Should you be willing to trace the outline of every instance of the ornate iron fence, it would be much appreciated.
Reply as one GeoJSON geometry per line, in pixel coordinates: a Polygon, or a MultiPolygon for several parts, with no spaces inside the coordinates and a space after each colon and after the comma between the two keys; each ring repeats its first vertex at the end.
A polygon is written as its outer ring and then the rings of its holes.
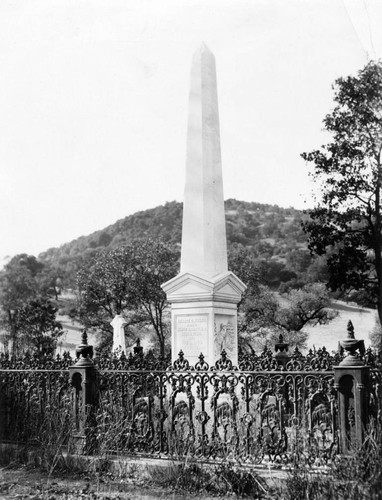
{"type": "MultiPolygon", "coordinates": [[[[234,460],[238,463],[259,464],[282,464],[299,459],[311,464],[327,464],[339,450],[340,416],[338,405],[338,388],[335,383],[334,369],[342,360],[339,354],[331,355],[324,349],[309,352],[305,357],[297,349],[289,357],[283,352],[274,354],[267,348],[259,355],[241,355],[239,366],[235,368],[224,352],[213,368],[209,367],[202,355],[195,366],[191,366],[181,353],[173,365],[167,360],[156,360],[153,355],[143,356],[139,348],[134,355],[97,358],[92,362],[85,342],[83,359],[76,363],[68,356],[44,361],[28,357],[18,361],[0,356],[0,410],[1,440],[40,441],[41,431],[58,432],[58,424],[73,436],[86,442],[82,449],[102,454],[114,453],[132,455],[181,458],[188,457],[202,461],[234,460]],[[90,398],[87,394],[92,378],[96,389],[90,398]]],[[[378,357],[369,349],[362,357],[370,368],[367,402],[370,416],[380,414],[382,378],[378,357]]],[[[347,409],[349,416],[352,408],[347,409]]]]}
{"type": "Polygon", "coordinates": [[[165,368],[141,357],[115,360],[103,365],[99,373],[99,405],[96,415],[96,430],[102,450],[162,456],[192,457],[203,460],[229,459],[249,463],[272,462],[286,462],[298,454],[310,461],[327,462],[337,450],[337,401],[331,364],[334,359],[325,350],[305,358],[298,352],[284,365],[266,349],[261,356],[243,357],[239,367],[233,367],[223,351],[221,359],[211,368],[205,363],[202,355],[195,367],[191,367],[181,354],[172,366],[165,368]]]}
{"type": "Polygon", "coordinates": [[[62,440],[62,444],[67,444],[69,435],[71,408],[71,393],[68,366],[74,362],[67,354],[62,358],[50,359],[27,355],[20,359],[10,358],[1,354],[0,359],[0,438],[2,442],[12,442],[36,444],[41,444],[49,436],[62,440]]]}

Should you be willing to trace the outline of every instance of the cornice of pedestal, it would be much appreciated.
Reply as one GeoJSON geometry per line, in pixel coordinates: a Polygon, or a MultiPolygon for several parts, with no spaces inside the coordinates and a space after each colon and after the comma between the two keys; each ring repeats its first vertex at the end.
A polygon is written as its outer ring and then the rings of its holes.
{"type": "Polygon", "coordinates": [[[242,294],[246,290],[246,285],[236,276],[232,272],[228,271],[212,277],[202,275],[188,272],[180,274],[162,285],[162,288],[165,292],[170,303],[210,301],[216,301],[228,303],[237,303],[241,300],[242,294]]]}

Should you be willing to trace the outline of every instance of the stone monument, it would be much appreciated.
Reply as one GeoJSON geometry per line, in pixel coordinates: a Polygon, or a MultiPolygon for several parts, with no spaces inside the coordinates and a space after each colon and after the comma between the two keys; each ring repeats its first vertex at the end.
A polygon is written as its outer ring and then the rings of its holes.
{"type": "Polygon", "coordinates": [[[202,44],[195,54],[192,62],[187,141],[186,176],[183,215],[181,257],[181,267],[179,275],[162,285],[171,305],[172,317],[172,357],[174,361],[182,349],[185,357],[194,365],[202,352],[206,361],[212,366],[224,350],[233,363],[237,365],[238,351],[237,328],[237,305],[246,287],[233,273],[228,271],[222,172],[215,58],[206,45],[202,44]]]}
{"type": "Polygon", "coordinates": [[[110,324],[112,325],[113,329],[113,341],[112,352],[116,351],[126,354],[126,348],[125,337],[124,326],[126,325],[126,321],[124,319],[120,314],[116,314],[116,315],[113,319],[110,324]]]}

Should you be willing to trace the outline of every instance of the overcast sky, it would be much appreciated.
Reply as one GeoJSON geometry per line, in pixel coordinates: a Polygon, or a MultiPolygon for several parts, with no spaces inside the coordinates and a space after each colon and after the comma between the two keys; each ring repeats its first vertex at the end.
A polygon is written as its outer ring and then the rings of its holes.
{"type": "Polygon", "coordinates": [[[225,197],[302,208],[312,205],[308,169],[299,154],[317,147],[326,141],[321,119],[333,106],[331,85],[336,78],[355,73],[371,60],[382,56],[382,2],[378,0],[128,0],[0,0],[0,259],[23,252],[36,254],[102,228],[130,214],[173,200],[183,201],[188,94],[190,65],[193,54],[203,40],[216,56],[225,197]]]}

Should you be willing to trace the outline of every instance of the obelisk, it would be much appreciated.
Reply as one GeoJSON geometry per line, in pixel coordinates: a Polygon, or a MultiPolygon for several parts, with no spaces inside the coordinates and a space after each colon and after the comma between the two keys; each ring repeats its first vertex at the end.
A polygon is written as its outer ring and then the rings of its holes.
{"type": "Polygon", "coordinates": [[[228,271],[221,155],[215,57],[203,43],[192,59],[187,137],[186,178],[183,211],[181,262],[180,274],[162,286],[171,305],[172,319],[172,357],[174,361],[178,357],[179,351],[183,351],[185,358],[194,365],[202,352],[208,364],[213,365],[224,350],[233,363],[237,364],[238,347],[237,330],[237,305],[246,286],[233,273],[228,271]]]}
{"type": "Polygon", "coordinates": [[[215,57],[204,43],[194,55],[191,70],[187,140],[186,175],[183,215],[181,264],[181,273],[189,272],[201,274],[211,277],[228,270],[223,188],[218,104],[215,57]]]}

